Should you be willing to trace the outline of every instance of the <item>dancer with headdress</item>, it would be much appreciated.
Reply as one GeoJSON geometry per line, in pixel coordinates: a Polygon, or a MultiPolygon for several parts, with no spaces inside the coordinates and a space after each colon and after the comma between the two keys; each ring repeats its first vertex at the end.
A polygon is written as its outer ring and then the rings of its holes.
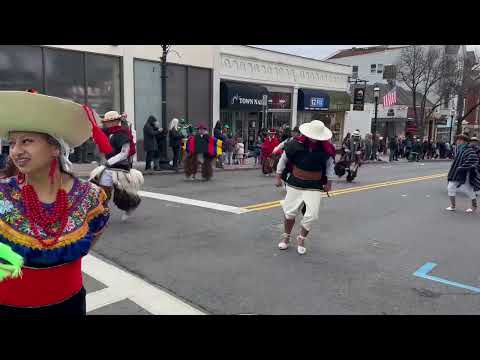
{"type": "Polygon", "coordinates": [[[203,180],[207,181],[211,179],[213,175],[213,168],[212,163],[214,159],[222,155],[222,141],[208,134],[207,127],[203,124],[199,124],[197,127],[198,133],[190,136],[186,144],[186,154],[185,165],[184,167],[186,180],[195,180],[199,165],[201,165],[201,175],[203,180]]]}
{"type": "Polygon", "coordinates": [[[92,137],[102,152],[107,153],[111,150],[108,140],[94,120],[92,109],[70,101],[31,92],[13,91],[0,91],[0,138],[8,138],[10,146],[10,156],[7,168],[2,175],[0,181],[0,316],[5,315],[86,315],[86,292],[83,286],[81,266],[81,260],[98,240],[104,230],[109,218],[109,210],[103,206],[106,196],[102,188],[72,175],[71,163],[68,158],[71,149],[79,146],[92,137]]]}
{"type": "Polygon", "coordinates": [[[133,157],[136,152],[136,148],[132,133],[130,129],[122,123],[125,119],[125,115],[121,115],[116,111],[109,111],[104,116],[102,122],[104,126],[103,131],[108,137],[112,151],[106,155],[106,160],[105,164],[98,167],[93,170],[90,175],[90,180],[100,185],[105,191],[107,195],[106,207],[112,196],[115,205],[123,212],[122,217],[122,221],[126,221],[141,202],[138,192],[143,184],[144,180],[142,173],[132,167],[133,157]]]}

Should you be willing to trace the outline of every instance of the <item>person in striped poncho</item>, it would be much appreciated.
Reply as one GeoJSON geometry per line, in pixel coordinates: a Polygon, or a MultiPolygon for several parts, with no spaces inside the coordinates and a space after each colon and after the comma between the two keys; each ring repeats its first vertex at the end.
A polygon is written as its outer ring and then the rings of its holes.
{"type": "Polygon", "coordinates": [[[448,184],[447,189],[451,204],[446,210],[453,211],[456,209],[456,195],[457,189],[462,188],[463,190],[471,200],[471,207],[465,211],[469,213],[475,211],[477,208],[476,192],[480,190],[480,161],[479,156],[475,148],[469,144],[470,139],[465,135],[458,135],[456,141],[458,150],[448,174],[448,184]]]}

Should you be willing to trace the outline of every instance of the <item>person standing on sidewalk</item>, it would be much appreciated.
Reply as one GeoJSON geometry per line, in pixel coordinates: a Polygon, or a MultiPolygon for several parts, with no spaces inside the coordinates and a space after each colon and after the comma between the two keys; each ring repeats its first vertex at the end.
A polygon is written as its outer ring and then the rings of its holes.
{"type": "Polygon", "coordinates": [[[389,161],[391,162],[399,159],[396,159],[397,154],[398,142],[397,136],[389,138],[389,151],[390,149],[389,157],[389,161]]]}
{"type": "Polygon", "coordinates": [[[227,161],[228,165],[232,165],[232,157],[235,149],[236,143],[236,142],[231,133],[229,133],[225,142],[225,150],[226,158],[225,160],[227,161]]]}
{"type": "Polygon", "coordinates": [[[180,154],[181,146],[181,142],[183,138],[178,129],[179,124],[179,120],[177,118],[173,118],[170,124],[169,129],[169,143],[172,150],[173,155],[173,159],[172,166],[175,171],[178,172],[178,163],[180,154]]]}
{"type": "Polygon", "coordinates": [[[451,211],[456,211],[456,195],[457,189],[461,188],[471,200],[471,207],[466,210],[467,213],[474,212],[477,208],[476,192],[480,191],[480,160],[477,152],[477,148],[468,144],[469,140],[467,136],[462,134],[456,137],[457,149],[457,153],[448,174],[448,184],[447,189],[451,204],[446,210],[451,211]]]}
{"type": "Polygon", "coordinates": [[[331,191],[331,182],[328,178],[334,176],[334,164],[335,148],[329,141],[332,137],[332,133],[320,120],[315,120],[302,124],[299,128],[301,135],[287,144],[278,165],[275,186],[282,187],[281,171],[289,161],[292,166],[292,172],[286,181],[286,188],[287,194],[282,204],[284,215],[284,232],[281,237],[281,241],[278,245],[279,249],[284,250],[289,247],[290,236],[295,223],[295,219],[305,205],[305,213],[302,219],[300,233],[297,237],[297,252],[301,255],[306,254],[305,240],[319,214],[322,191],[331,191]]]}
{"type": "MultiPolygon", "coordinates": [[[[151,170],[151,164],[153,160],[154,162],[155,155],[158,150],[158,145],[156,137],[160,132],[158,128],[156,128],[155,124],[158,120],[152,115],[148,117],[143,129],[144,141],[144,150],[146,154],[146,160],[145,171],[151,170]]],[[[159,170],[159,164],[155,159],[154,170],[159,170]]]]}

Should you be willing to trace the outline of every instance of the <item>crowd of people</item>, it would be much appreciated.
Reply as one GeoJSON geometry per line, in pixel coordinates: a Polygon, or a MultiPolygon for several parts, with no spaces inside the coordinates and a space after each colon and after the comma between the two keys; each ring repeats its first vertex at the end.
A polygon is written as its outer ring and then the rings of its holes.
{"type": "Polygon", "coordinates": [[[361,137],[357,129],[353,134],[359,134],[361,143],[354,145],[353,136],[348,132],[342,143],[342,154],[344,154],[346,149],[354,150],[352,147],[360,148],[362,160],[380,160],[380,155],[389,155],[389,161],[397,161],[402,158],[411,161],[418,161],[428,159],[452,159],[455,152],[455,146],[441,140],[437,141],[433,141],[426,138],[422,139],[416,136],[409,134],[405,136],[397,136],[386,138],[376,135],[375,142],[372,134],[366,134],[365,137],[361,137]]]}

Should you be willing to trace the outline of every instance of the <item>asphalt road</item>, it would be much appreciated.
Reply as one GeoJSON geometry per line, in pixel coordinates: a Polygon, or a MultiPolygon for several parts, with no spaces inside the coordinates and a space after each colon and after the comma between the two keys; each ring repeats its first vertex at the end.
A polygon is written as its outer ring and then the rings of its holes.
{"type": "MultiPolygon", "coordinates": [[[[96,254],[208,314],[479,314],[480,306],[476,292],[414,276],[414,272],[427,262],[437,263],[430,275],[476,287],[480,282],[480,269],[476,257],[480,249],[478,234],[479,214],[467,214],[462,211],[469,204],[465,196],[459,196],[457,213],[447,212],[446,175],[450,162],[431,163],[400,163],[362,166],[355,182],[349,185],[342,179],[334,182],[334,190],[364,186],[360,191],[339,193],[323,201],[320,218],[307,241],[308,254],[300,257],[293,246],[285,252],[276,248],[282,231],[283,212],[279,206],[238,214],[164,200],[144,198],[141,206],[132,218],[122,224],[119,212],[114,211],[109,229],[95,248],[96,254]],[[401,179],[415,179],[410,182],[386,183],[401,179]],[[366,185],[381,183],[380,187],[366,185]]],[[[273,178],[262,176],[259,171],[216,172],[212,182],[185,182],[182,175],[146,176],[145,191],[217,203],[237,207],[273,202],[284,197],[283,189],[273,187],[273,178]]],[[[99,308],[96,313],[145,313],[127,302],[112,307],[99,308]]],[[[95,288],[93,279],[88,279],[89,288],[95,288]]]]}

